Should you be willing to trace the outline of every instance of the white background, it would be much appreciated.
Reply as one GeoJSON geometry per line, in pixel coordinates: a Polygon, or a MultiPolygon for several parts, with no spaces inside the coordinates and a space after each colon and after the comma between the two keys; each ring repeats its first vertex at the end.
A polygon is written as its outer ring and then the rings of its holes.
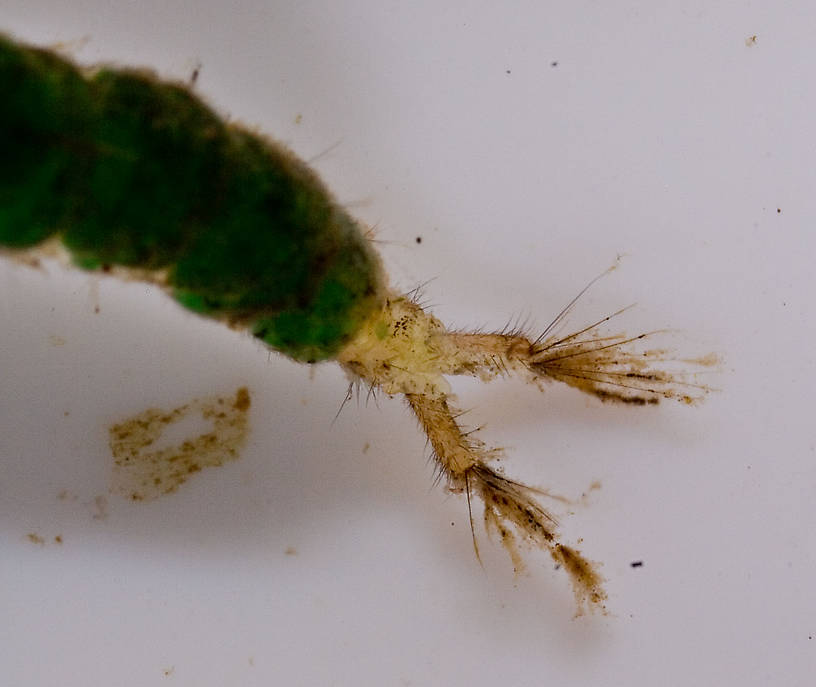
{"type": "Polygon", "coordinates": [[[568,582],[544,554],[528,555],[529,575],[515,578],[506,555],[481,532],[484,571],[473,557],[465,502],[434,487],[422,436],[399,399],[347,405],[333,425],[347,382],[332,364],[310,370],[264,351],[251,339],[186,314],[154,290],[51,269],[46,274],[0,264],[0,683],[4,685],[810,685],[816,668],[814,361],[813,277],[816,170],[816,4],[805,2],[241,2],[2,0],[0,29],[41,45],[63,42],[78,61],[150,65],[166,77],[186,80],[200,61],[197,91],[223,113],[268,132],[311,160],[341,201],[374,226],[394,284],[407,289],[426,281],[426,301],[450,325],[500,327],[518,315],[541,328],[587,281],[625,253],[621,268],[598,285],[576,310],[577,325],[638,300],[625,329],[675,327],[678,348],[691,355],[719,352],[726,364],[710,381],[721,389],[701,407],[617,408],[553,385],[544,395],[520,383],[456,384],[471,424],[487,423],[482,438],[508,448],[507,473],[577,499],[595,479],[603,486],[569,514],[557,506],[566,538],[604,566],[611,615],[576,618],[568,582]],[[230,392],[244,383],[253,391],[252,435],[240,461],[198,475],[175,495],[133,505],[107,492],[110,470],[107,425],[151,406],[171,408],[196,397],[230,392]]]}

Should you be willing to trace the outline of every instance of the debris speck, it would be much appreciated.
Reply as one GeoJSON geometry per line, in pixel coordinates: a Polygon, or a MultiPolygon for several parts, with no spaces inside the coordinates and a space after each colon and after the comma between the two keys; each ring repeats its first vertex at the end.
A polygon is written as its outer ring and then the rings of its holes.
{"type": "Polygon", "coordinates": [[[632,561],[629,565],[633,568],[638,568],[643,567],[644,564],[642,560],[637,560],[639,561],[632,561]]]}
{"type": "Polygon", "coordinates": [[[95,520],[105,521],[108,516],[108,501],[105,495],[101,494],[96,496],[93,502],[94,512],[92,518],[95,520]]]}
{"type": "Polygon", "coordinates": [[[34,544],[42,546],[45,544],[45,539],[37,533],[32,532],[27,534],[26,536],[29,541],[34,544]]]}
{"type": "Polygon", "coordinates": [[[201,61],[197,61],[191,72],[190,81],[190,86],[193,87],[195,86],[199,78],[203,65],[201,61]]]}
{"type": "Polygon", "coordinates": [[[751,35],[745,39],[745,45],[749,47],[754,46],[757,42],[757,35],[751,35]]]}

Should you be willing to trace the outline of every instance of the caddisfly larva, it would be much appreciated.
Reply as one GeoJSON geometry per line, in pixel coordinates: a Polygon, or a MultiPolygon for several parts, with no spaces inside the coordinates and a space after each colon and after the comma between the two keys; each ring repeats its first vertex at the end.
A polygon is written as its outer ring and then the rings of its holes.
{"type": "Polygon", "coordinates": [[[569,573],[580,605],[602,605],[605,595],[596,567],[558,537],[553,517],[536,501],[538,491],[504,476],[490,464],[495,452],[460,426],[446,375],[473,375],[485,381],[510,374],[540,384],[554,379],[604,399],[644,405],[670,398],[689,403],[705,395],[706,387],[652,366],[664,360],[663,351],[636,352],[630,345],[646,337],[609,336],[600,330],[609,317],[568,335],[556,334],[568,308],[538,337],[515,331],[488,333],[449,330],[414,300],[390,288],[381,261],[360,225],[336,202],[312,170],[281,145],[219,117],[184,85],[164,82],[148,71],[105,67],[82,69],[51,51],[29,47],[0,36],[0,85],[5,99],[0,111],[0,243],[5,255],[25,260],[48,254],[60,254],[79,267],[154,283],[187,309],[250,332],[271,348],[303,363],[335,359],[354,380],[391,395],[403,395],[429,440],[438,470],[451,489],[484,502],[484,520],[518,562],[517,536],[545,549],[569,573]]]}

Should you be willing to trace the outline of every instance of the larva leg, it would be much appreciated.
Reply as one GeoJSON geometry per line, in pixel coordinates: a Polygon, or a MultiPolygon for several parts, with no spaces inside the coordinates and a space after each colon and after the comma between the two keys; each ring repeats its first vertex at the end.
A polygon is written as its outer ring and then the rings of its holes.
{"type": "MultiPolygon", "coordinates": [[[[602,587],[602,579],[591,562],[584,558],[578,551],[559,542],[556,529],[557,522],[535,499],[536,490],[506,478],[488,465],[488,461],[496,455],[496,449],[489,449],[471,433],[464,432],[456,421],[456,413],[445,396],[431,397],[418,394],[406,394],[406,398],[429,439],[440,474],[446,477],[452,490],[467,493],[469,507],[473,496],[479,497],[484,505],[484,520],[487,531],[498,533],[517,570],[525,568],[518,547],[516,532],[521,538],[549,551],[553,559],[569,573],[580,613],[583,608],[603,605],[606,595],[602,587]]],[[[474,532],[474,545],[478,557],[478,549],[474,532]]]]}
{"type": "Polygon", "coordinates": [[[337,357],[352,377],[390,394],[403,394],[429,439],[439,473],[454,491],[466,494],[470,505],[476,497],[484,503],[484,520],[488,532],[497,532],[518,570],[524,567],[518,550],[519,538],[548,550],[553,559],[570,574],[579,607],[602,605],[605,598],[601,578],[590,561],[558,540],[555,520],[536,500],[544,493],[507,478],[489,466],[497,451],[488,448],[471,432],[464,432],[457,421],[458,411],[450,405],[450,388],[444,376],[467,374],[486,380],[513,374],[538,384],[558,380],[597,397],[641,405],[655,403],[665,398],[692,403],[708,391],[707,387],[695,383],[685,372],[689,363],[712,365],[716,360],[679,361],[684,364],[676,373],[664,368],[671,360],[663,349],[638,351],[632,346],[652,336],[647,333],[633,337],[603,333],[602,327],[622,310],[565,336],[556,334],[572,304],[566,307],[540,337],[532,338],[519,331],[488,333],[452,331],[410,299],[391,293],[381,310],[370,318],[352,342],[337,357]]]}
{"type": "MultiPolygon", "coordinates": [[[[696,383],[685,369],[672,372],[665,368],[665,364],[673,362],[665,349],[634,350],[634,345],[660,332],[648,332],[634,336],[603,334],[601,327],[624,310],[620,310],[589,326],[565,336],[542,336],[534,340],[517,333],[495,333],[437,332],[431,345],[438,350],[442,374],[471,374],[486,381],[499,376],[515,374],[538,383],[556,380],[603,399],[639,405],[656,404],[662,399],[670,399],[689,404],[699,402],[710,389],[705,385],[696,383]]],[[[717,359],[681,361],[687,369],[689,362],[699,366],[716,364],[717,359]]]]}
{"type": "Polygon", "coordinates": [[[446,396],[431,397],[419,394],[409,394],[405,396],[409,405],[417,417],[428,438],[435,455],[441,474],[448,478],[452,486],[458,487],[466,474],[475,466],[483,463],[491,457],[481,442],[470,434],[462,431],[455,418],[446,396]]]}

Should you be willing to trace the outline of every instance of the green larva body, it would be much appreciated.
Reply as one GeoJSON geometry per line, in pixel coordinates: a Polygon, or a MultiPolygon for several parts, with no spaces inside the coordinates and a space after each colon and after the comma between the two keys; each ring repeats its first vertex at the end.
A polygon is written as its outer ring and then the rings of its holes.
{"type": "MultiPolygon", "coordinates": [[[[644,405],[668,399],[695,404],[709,389],[683,373],[661,369],[667,350],[658,346],[642,352],[631,346],[656,332],[630,336],[605,332],[602,326],[626,308],[568,334],[558,333],[577,296],[538,337],[517,330],[494,332],[451,330],[410,298],[388,290],[379,259],[355,221],[337,205],[314,174],[281,146],[223,121],[185,87],[163,82],[143,71],[103,68],[87,72],[49,51],[23,47],[0,36],[0,250],[46,250],[38,244],[59,240],[76,264],[89,270],[122,265],[134,277],[154,280],[191,310],[247,327],[270,346],[304,362],[334,358],[353,380],[390,395],[402,394],[429,440],[437,469],[455,491],[483,501],[485,526],[499,533],[518,571],[522,565],[514,533],[548,551],[555,562],[570,575],[579,606],[603,606],[605,595],[596,567],[575,549],[560,542],[553,517],[535,500],[541,492],[505,477],[490,465],[496,453],[461,427],[446,375],[472,375],[485,381],[514,374],[540,386],[554,379],[604,400],[644,405]]],[[[688,364],[714,365],[717,358],[708,355],[688,364]]]]}
{"type": "Polygon", "coordinates": [[[166,270],[168,286],[180,304],[196,312],[246,324],[264,342],[298,360],[314,361],[333,357],[355,333],[363,321],[382,305],[384,286],[380,262],[354,220],[335,202],[315,174],[281,146],[221,119],[184,86],[160,81],[145,71],[102,68],[87,73],[52,52],[24,46],[0,36],[0,245],[7,248],[28,248],[55,237],[67,248],[76,264],[89,270],[118,265],[139,270],[166,270]]]}

